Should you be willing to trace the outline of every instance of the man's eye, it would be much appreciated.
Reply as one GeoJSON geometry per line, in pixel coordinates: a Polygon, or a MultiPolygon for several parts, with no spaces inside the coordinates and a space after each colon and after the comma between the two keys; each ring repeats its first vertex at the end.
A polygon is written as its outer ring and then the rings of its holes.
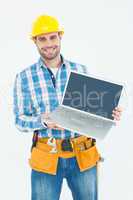
{"type": "Polygon", "coordinates": [[[51,39],[52,40],[56,39],[56,36],[52,36],[51,39]]]}
{"type": "Polygon", "coordinates": [[[42,37],[43,38],[38,38],[39,41],[46,41],[46,39],[42,37]]]}

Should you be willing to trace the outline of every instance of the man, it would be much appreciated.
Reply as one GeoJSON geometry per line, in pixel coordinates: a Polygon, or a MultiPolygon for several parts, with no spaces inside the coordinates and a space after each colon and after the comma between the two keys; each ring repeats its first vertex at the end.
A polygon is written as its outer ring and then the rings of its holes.
{"type": "MultiPolygon", "coordinates": [[[[20,131],[34,132],[33,142],[31,156],[29,162],[32,169],[31,177],[32,195],[32,200],[59,200],[63,178],[66,178],[68,185],[71,190],[72,194],[74,200],[97,200],[97,175],[96,164],[101,159],[95,145],[95,140],[64,129],[54,122],[49,119],[49,113],[53,111],[59,104],[61,101],[69,70],[79,71],[83,73],[87,73],[87,69],[85,66],[65,60],[63,56],[60,53],[61,45],[61,41],[64,31],[60,27],[58,21],[54,17],[43,15],[37,18],[33,24],[31,37],[35,44],[40,55],[39,61],[21,72],[16,77],[14,92],[14,104],[15,122],[20,131]]],[[[116,108],[112,114],[115,120],[120,120],[121,112],[120,108],[116,108]]]]}

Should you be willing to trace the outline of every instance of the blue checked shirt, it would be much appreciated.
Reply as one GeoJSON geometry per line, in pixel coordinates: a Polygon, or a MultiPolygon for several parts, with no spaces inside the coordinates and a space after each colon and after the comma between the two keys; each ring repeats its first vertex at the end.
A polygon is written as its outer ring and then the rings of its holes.
{"type": "Polygon", "coordinates": [[[39,137],[53,137],[62,139],[65,138],[72,138],[78,136],[78,134],[74,132],[67,130],[60,130],[50,129],[43,125],[41,121],[41,115],[46,112],[51,112],[57,108],[61,101],[67,78],[71,70],[74,70],[83,73],[87,73],[87,69],[85,66],[65,60],[61,55],[62,60],[62,64],[59,68],[55,78],[56,83],[56,87],[54,87],[51,76],[47,68],[44,64],[40,58],[38,62],[32,65],[16,75],[14,90],[14,106],[15,122],[16,126],[20,131],[29,132],[33,132],[38,129],[39,137]]]}

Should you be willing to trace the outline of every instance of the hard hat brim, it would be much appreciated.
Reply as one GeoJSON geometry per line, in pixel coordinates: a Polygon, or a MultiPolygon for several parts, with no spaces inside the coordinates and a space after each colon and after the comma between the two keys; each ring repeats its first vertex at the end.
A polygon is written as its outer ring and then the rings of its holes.
{"type": "Polygon", "coordinates": [[[53,31],[43,32],[39,34],[30,34],[30,39],[34,40],[32,39],[34,38],[41,35],[52,33],[56,32],[61,33],[62,36],[64,33],[64,29],[61,29],[57,31],[53,31]]]}

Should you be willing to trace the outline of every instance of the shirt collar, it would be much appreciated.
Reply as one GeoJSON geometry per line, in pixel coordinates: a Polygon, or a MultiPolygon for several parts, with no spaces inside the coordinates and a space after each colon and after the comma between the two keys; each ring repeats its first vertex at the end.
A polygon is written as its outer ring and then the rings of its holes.
{"type": "MultiPolygon", "coordinates": [[[[41,57],[40,57],[37,64],[38,69],[43,68],[47,68],[47,67],[44,63],[41,57]]],[[[61,54],[60,57],[61,55],[61,59],[62,63],[61,61],[61,67],[66,67],[67,66],[67,62],[61,54]]]]}

